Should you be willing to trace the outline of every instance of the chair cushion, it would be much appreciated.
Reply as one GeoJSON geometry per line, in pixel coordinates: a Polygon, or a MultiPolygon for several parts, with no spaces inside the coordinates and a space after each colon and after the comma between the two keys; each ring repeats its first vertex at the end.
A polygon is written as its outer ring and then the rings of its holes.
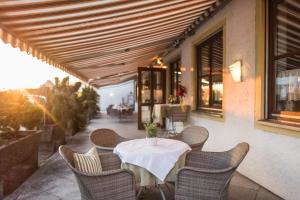
{"type": "Polygon", "coordinates": [[[84,154],[74,153],[73,155],[75,168],[81,172],[87,173],[90,174],[97,174],[102,172],[102,168],[98,153],[96,148],[94,147],[84,154]]]}

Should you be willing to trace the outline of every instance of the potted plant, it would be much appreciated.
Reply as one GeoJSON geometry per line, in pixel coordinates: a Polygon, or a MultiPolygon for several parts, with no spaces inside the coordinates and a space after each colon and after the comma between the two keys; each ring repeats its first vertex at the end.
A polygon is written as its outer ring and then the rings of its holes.
{"type": "Polygon", "coordinates": [[[0,92],[0,199],[13,191],[21,184],[38,168],[38,150],[41,132],[36,130],[41,124],[43,115],[41,110],[34,103],[29,101],[25,94],[19,91],[7,91],[3,92],[0,92]]]}
{"type": "Polygon", "coordinates": [[[145,123],[146,139],[148,144],[153,146],[157,145],[157,136],[158,128],[156,124],[154,123],[147,123],[146,125],[145,123]]]}
{"type": "Polygon", "coordinates": [[[58,78],[55,78],[55,83],[49,103],[51,104],[50,109],[51,114],[54,118],[54,122],[63,129],[66,135],[73,135],[77,132],[84,129],[87,123],[86,118],[86,114],[83,106],[78,96],[78,92],[82,83],[78,82],[73,85],[69,84],[69,77],[65,77],[61,82],[58,78]]]}
{"type": "Polygon", "coordinates": [[[185,86],[181,85],[179,85],[177,90],[176,91],[176,95],[179,99],[180,100],[180,104],[183,104],[183,98],[186,96],[187,92],[187,88],[185,86]]]}
{"type": "Polygon", "coordinates": [[[87,114],[88,120],[90,120],[97,114],[98,108],[97,104],[99,100],[99,96],[95,90],[91,87],[87,86],[83,88],[80,94],[79,99],[81,102],[83,106],[85,111],[87,114]]]}

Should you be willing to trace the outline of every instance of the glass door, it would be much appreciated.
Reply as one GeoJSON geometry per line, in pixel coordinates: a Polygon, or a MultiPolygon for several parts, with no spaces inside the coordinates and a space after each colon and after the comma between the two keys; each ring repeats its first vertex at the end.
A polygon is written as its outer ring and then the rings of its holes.
{"type": "Polygon", "coordinates": [[[153,106],[156,104],[161,104],[165,103],[165,69],[157,68],[139,68],[138,71],[138,124],[138,128],[140,129],[144,129],[144,123],[148,123],[153,121],[152,116],[153,106]]]}

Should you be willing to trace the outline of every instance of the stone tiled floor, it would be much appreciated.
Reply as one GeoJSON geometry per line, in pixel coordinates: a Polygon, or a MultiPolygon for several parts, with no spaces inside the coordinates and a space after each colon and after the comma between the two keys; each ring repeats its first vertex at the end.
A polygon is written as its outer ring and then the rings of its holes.
{"type": "MultiPolygon", "coordinates": [[[[3,200],[80,200],[80,194],[74,176],[57,153],[51,156],[44,165],[21,186],[12,194],[3,200]]],[[[117,131],[121,135],[128,138],[140,138],[144,137],[143,131],[138,131],[136,122],[134,118],[128,121],[109,118],[103,114],[100,118],[92,120],[87,129],[84,131],[77,134],[73,138],[68,138],[67,142],[70,147],[76,151],[81,152],[87,151],[91,146],[88,137],[89,132],[97,128],[111,128],[117,131]]],[[[273,194],[257,184],[238,173],[236,173],[231,182],[229,189],[230,200],[279,200],[282,199],[273,194]]],[[[156,190],[146,190],[143,194],[143,200],[160,200],[159,192],[156,190]]],[[[172,199],[172,195],[165,189],[167,199],[172,199]]],[[[173,194],[173,188],[171,188],[172,192],[173,194]]]]}

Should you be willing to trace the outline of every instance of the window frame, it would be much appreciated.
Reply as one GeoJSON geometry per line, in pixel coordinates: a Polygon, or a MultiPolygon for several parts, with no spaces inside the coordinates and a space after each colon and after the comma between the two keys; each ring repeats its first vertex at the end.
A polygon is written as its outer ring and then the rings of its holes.
{"type": "MultiPolygon", "coordinates": [[[[223,82],[223,76],[224,70],[223,72],[224,64],[224,32],[223,28],[221,28],[212,33],[211,35],[204,40],[199,43],[195,46],[196,50],[195,52],[196,54],[196,107],[196,111],[204,112],[207,113],[218,114],[218,115],[223,113],[223,100],[220,108],[213,107],[213,90],[212,88],[213,82],[212,82],[214,75],[212,75],[212,69],[213,71],[212,62],[212,45],[214,40],[219,37],[222,37],[222,75],[221,73],[222,79],[222,84],[223,82]],[[209,45],[209,68],[209,74],[202,75],[202,71],[200,62],[201,58],[199,51],[200,51],[201,47],[206,46],[204,45],[209,45]],[[209,105],[205,106],[201,103],[202,99],[200,95],[201,85],[200,80],[204,77],[208,77],[209,79],[209,105]]],[[[224,95],[225,94],[223,94],[222,99],[224,95]]]]}
{"type": "MultiPolygon", "coordinates": [[[[266,0],[267,4],[266,9],[266,21],[267,19],[266,28],[267,31],[266,36],[266,41],[267,45],[266,54],[267,67],[266,72],[266,93],[265,91],[266,96],[265,100],[266,108],[266,118],[273,120],[283,120],[293,122],[300,122],[300,112],[288,111],[280,111],[276,110],[276,83],[275,85],[276,77],[276,72],[275,61],[285,57],[282,55],[275,55],[275,45],[276,41],[275,40],[277,32],[276,29],[277,22],[276,18],[277,14],[276,8],[278,4],[283,2],[285,0],[266,0]]],[[[293,56],[296,52],[288,52],[283,55],[289,55],[293,56]]]]}
{"type": "MultiPolygon", "coordinates": [[[[179,88],[179,76],[183,75],[182,74],[174,73],[175,70],[179,70],[181,73],[181,58],[179,57],[174,60],[170,62],[170,89],[169,94],[175,96],[176,96],[176,92],[174,95],[174,89],[178,90],[177,89],[179,88]],[[174,76],[176,76],[175,83],[174,80],[174,76]]],[[[177,98],[177,102],[179,102],[179,98],[177,98]]]]}

